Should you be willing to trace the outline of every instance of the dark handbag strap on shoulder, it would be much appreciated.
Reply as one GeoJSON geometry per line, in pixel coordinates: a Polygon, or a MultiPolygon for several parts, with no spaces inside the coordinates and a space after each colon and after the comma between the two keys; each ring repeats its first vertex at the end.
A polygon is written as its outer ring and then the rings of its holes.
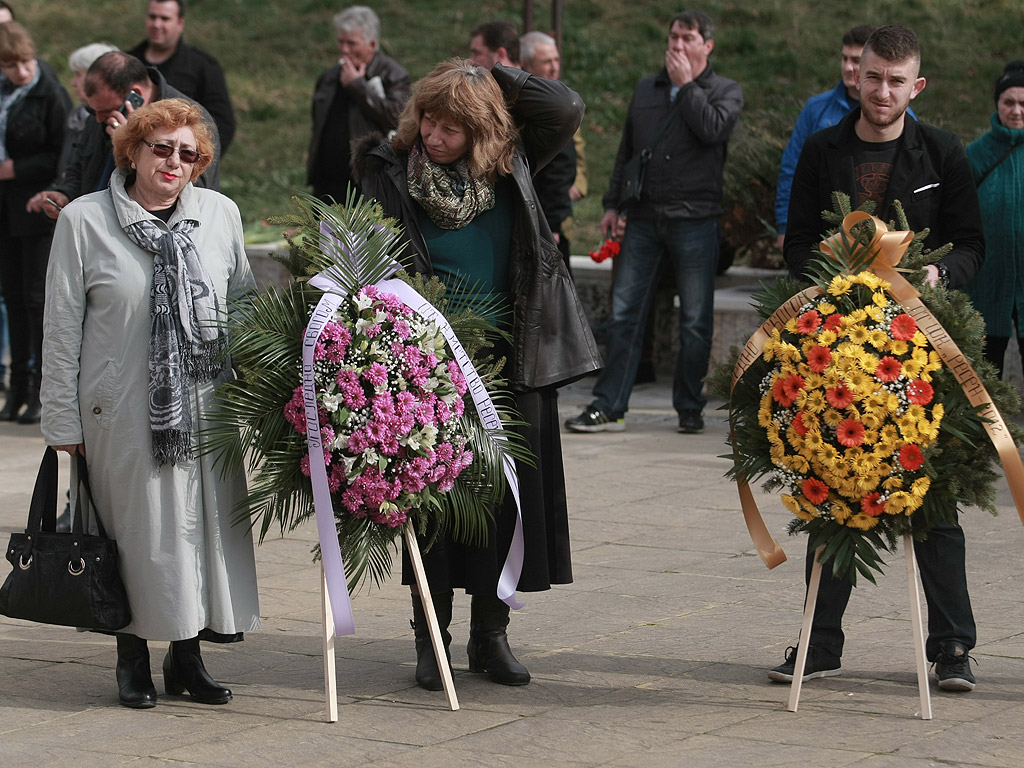
{"type": "Polygon", "coordinates": [[[653,156],[654,150],[667,132],[668,128],[675,120],[680,110],[674,102],[670,102],[670,106],[669,113],[663,118],[653,139],[640,153],[641,163],[646,165],[653,156]]]}
{"type": "Polygon", "coordinates": [[[1022,147],[1024,147],[1024,141],[1011,147],[989,168],[984,173],[976,182],[976,188],[980,188],[982,184],[989,176],[996,169],[1007,159],[1014,153],[1022,147]]]}

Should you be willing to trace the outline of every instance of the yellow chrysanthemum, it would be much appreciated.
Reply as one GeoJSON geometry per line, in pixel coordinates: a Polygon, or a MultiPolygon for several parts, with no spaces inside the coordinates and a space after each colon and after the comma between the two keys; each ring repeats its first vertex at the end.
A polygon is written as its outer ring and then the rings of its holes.
{"type": "Polygon", "coordinates": [[[897,427],[892,424],[886,424],[880,429],[879,443],[889,449],[895,450],[897,441],[899,440],[899,433],[897,427]]]}
{"type": "Polygon", "coordinates": [[[918,360],[911,358],[903,360],[902,365],[902,373],[909,379],[920,379],[924,371],[924,364],[918,360]]]}
{"type": "Polygon", "coordinates": [[[870,345],[880,352],[886,351],[889,347],[890,338],[885,331],[876,328],[870,331],[868,341],[870,345]]]}
{"type": "Polygon", "coordinates": [[[929,490],[931,481],[929,477],[921,477],[914,481],[911,487],[910,492],[917,498],[923,499],[929,490]]]}
{"type": "Polygon", "coordinates": [[[835,464],[839,458],[839,450],[834,446],[824,442],[815,452],[815,457],[823,464],[829,466],[835,464]]]}
{"type": "Polygon", "coordinates": [[[882,484],[886,490],[893,491],[901,490],[903,487],[903,479],[898,475],[892,475],[885,479],[882,484]]]}
{"type": "Polygon", "coordinates": [[[852,288],[852,283],[845,277],[840,275],[833,278],[828,287],[827,292],[829,295],[836,296],[842,296],[848,293],[852,288]]]}
{"type": "Polygon", "coordinates": [[[842,413],[834,409],[827,409],[822,416],[823,422],[829,427],[835,429],[844,417],[842,413]]]}
{"type": "Polygon", "coordinates": [[[940,422],[944,416],[945,409],[943,403],[935,403],[932,408],[932,417],[936,422],[940,422]]]}
{"type": "Polygon", "coordinates": [[[794,514],[800,514],[800,507],[795,497],[789,494],[781,494],[781,500],[783,504],[788,510],[794,514]]]}
{"type": "Polygon", "coordinates": [[[898,339],[892,339],[890,338],[888,346],[888,351],[892,354],[898,357],[904,356],[908,353],[909,349],[908,343],[904,340],[898,339]]]}
{"type": "Polygon", "coordinates": [[[785,330],[792,334],[797,334],[797,321],[796,316],[788,320],[785,325],[785,330]]]}
{"type": "Polygon", "coordinates": [[[879,324],[886,317],[883,309],[877,306],[871,306],[865,307],[865,311],[870,319],[879,324]]]}
{"type": "Polygon", "coordinates": [[[878,434],[877,430],[883,425],[884,420],[880,415],[877,409],[869,408],[864,410],[861,416],[861,421],[870,434],[865,434],[865,442],[874,444],[878,438],[878,434]]]}
{"type": "Polygon", "coordinates": [[[815,414],[819,414],[827,408],[827,402],[823,391],[819,388],[803,394],[803,401],[800,407],[815,414]]]}
{"type": "Polygon", "coordinates": [[[816,336],[819,343],[824,346],[832,346],[838,338],[836,332],[831,330],[823,330],[816,336]]]}
{"type": "Polygon", "coordinates": [[[846,520],[845,526],[861,530],[869,530],[875,527],[879,523],[879,518],[869,516],[862,513],[859,513],[846,520]]]}
{"type": "Polygon", "coordinates": [[[825,316],[831,315],[837,311],[837,307],[833,304],[829,302],[825,301],[818,302],[817,308],[820,313],[825,316]]]}
{"type": "Polygon", "coordinates": [[[832,517],[840,524],[845,524],[852,514],[850,507],[843,502],[839,501],[834,501],[831,506],[832,517]]]}
{"type": "Polygon", "coordinates": [[[924,347],[928,345],[928,341],[924,333],[919,330],[913,335],[911,342],[917,347],[924,347]]]}
{"type": "Polygon", "coordinates": [[[885,512],[888,514],[900,514],[904,512],[913,499],[912,495],[904,491],[894,491],[889,497],[885,506],[885,512]]]}
{"type": "Polygon", "coordinates": [[[874,389],[873,380],[871,376],[863,370],[853,369],[848,372],[846,382],[856,393],[863,393],[874,389]]]}
{"type": "Polygon", "coordinates": [[[858,345],[863,345],[868,341],[869,335],[868,329],[863,325],[858,323],[858,324],[850,326],[847,330],[847,336],[852,342],[858,345]]]}

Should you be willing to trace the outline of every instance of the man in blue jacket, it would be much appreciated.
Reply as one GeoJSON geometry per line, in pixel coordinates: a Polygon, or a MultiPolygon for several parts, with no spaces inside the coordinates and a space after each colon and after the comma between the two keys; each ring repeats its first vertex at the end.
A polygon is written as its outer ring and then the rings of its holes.
{"type": "Polygon", "coordinates": [[[782,249],[787,226],[787,219],[792,182],[801,151],[806,140],[813,133],[836,124],[859,104],[859,94],[856,80],[864,45],[874,28],[867,25],[857,25],[845,32],[842,38],[841,61],[841,80],[835,88],[810,98],[805,104],[799,115],[792,134],[783,152],[777,184],[776,205],[776,224],[778,235],[778,247],[782,249]]]}
{"type": "MultiPolygon", "coordinates": [[[[832,209],[832,191],[849,193],[854,208],[872,199],[883,222],[894,218],[894,201],[902,202],[911,230],[931,229],[923,245],[930,250],[950,242],[954,248],[937,264],[926,266],[928,283],[960,288],[979,270],[985,256],[979,203],[965,151],[956,136],[915,120],[907,114],[908,104],[925,88],[925,79],[919,76],[920,52],[915,34],[903,26],[878,28],[865,44],[858,75],[860,105],[833,127],[818,132],[807,140],[794,176],[784,257],[793,276],[803,276],[827,227],[820,212],[832,209]]],[[[928,606],[927,657],[934,662],[939,689],[968,692],[976,686],[968,655],[976,641],[976,628],[967,587],[964,531],[955,521],[936,525],[925,540],[913,542],[928,606]]],[[[841,623],[851,592],[850,582],[833,577],[829,567],[822,570],[803,680],[840,674],[844,639],[841,623]]],[[[796,652],[792,648],[783,663],[769,671],[769,679],[778,682],[793,681],[796,652]]],[[[807,577],[815,554],[808,551],[807,577]]]]}

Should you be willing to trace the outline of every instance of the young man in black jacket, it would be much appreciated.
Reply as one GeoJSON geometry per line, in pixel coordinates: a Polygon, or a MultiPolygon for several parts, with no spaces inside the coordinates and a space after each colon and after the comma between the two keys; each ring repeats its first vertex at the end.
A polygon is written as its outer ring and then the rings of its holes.
{"type": "MultiPolygon", "coordinates": [[[[911,230],[931,229],[924,246],[931,249],[951,242],[954,248],[939,264],[927,266],[929,283],[959,288],[975,274],[985,257],[979,205],[968,161],[959,140],[954,135],[920,123],[906,114],[908,105],[925,87],[925,79],[919,76],[920,52],[914,32],[904,27],[892,26],[877,29],[865,44],[859,72],[860,105],[838,124],[811,135],[804,147],[795,172],[784,252],[791,274],[802,277],[827,227],[821,217],[822,210],[832,210],[832,191],[846,191],[854,208],[871,199],[877,203],[876,213],[884,222],[894,218],[894,200],[903,203],[911,230]]],[[[914,544],[928,607],[929,621],[926,654],[934,663],[940,689],[966,692],[976,687],[968,656],[976,641],[976,629],[967,588],[964,532],[955,522],[936,526],[925,539],[914,544]]],[[[840,674],[844,635],[840,624],[852,590],[849,582],[833,578],[830,568],[823,568],[803,680],[840,674]]],[[[768,672],[775,682],[792,682],[796,649],[791,649],[784,663],[768,672]]],[[[815,553],[807,551],[807,578],[815,553]]]]}

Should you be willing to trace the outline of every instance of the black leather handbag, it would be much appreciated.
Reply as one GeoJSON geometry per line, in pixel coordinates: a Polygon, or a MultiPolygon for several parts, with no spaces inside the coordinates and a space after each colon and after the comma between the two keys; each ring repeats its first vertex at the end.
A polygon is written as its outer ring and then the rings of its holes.
{"type": "Polygon", "coordinates": [[[121,629],[131,621],[126,592],[118,570],[117,542],[107,537],[93,504],[85,458],[77,455],[78,483],[77,500],[70,532],[56,532],[57,472],[57,452],[48,447],[42,461],[32,497],[27,527],[24,533],[13,533],[5,555],[14,568],[0,589],[0,613],[10,617],[42,623],[111,631],[121,629]],[[83,495],[92,507],[99,535],[85,534],[83,495]]]}

